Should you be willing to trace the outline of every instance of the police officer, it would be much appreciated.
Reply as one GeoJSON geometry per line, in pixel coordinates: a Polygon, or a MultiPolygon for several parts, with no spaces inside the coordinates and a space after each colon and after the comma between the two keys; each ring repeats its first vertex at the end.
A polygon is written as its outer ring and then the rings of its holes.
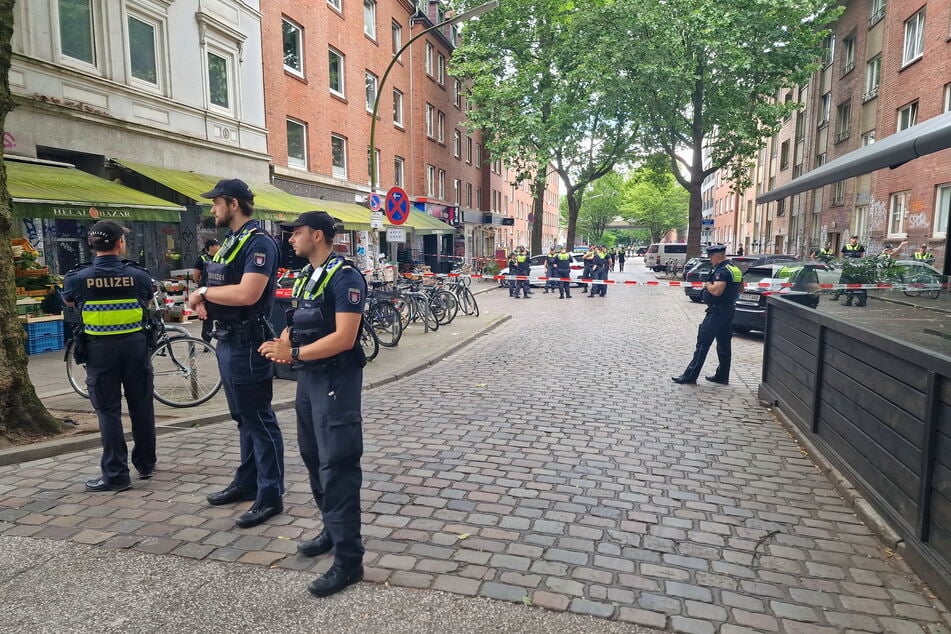
{"type": "Polygon", "coordinates": [[[716,340],[719,365],[714,375],[705,377],[707,381],[725,385],[729,383],[731,360],[732,329],[736,299],[743,286],[741,271],[726,258],[724,245],[712,245],[706,249],[713,268],[704,284],[703,295],[704,302],[708,305],[704,319],[699,327],[696,347],[692,360],[682,375],[671,378],[677,384],[695,384],[712,343],[716,340]]]}
{"type": "Polygon", "coordinates": [[[530,282],[528,278],[530,275],[530,266],[529,255],[523,246],[519,246],[515,257],[516,263],[516,274],[527,279],[517,280],[516,285],[515,297],[518,298],[521,290],[524,294],[524,299],[529,299],[530,289],[530,282]]]}
{"type": "MultiPolygon", "coordinates": [[[[596,248],[592,246],[585,253],[582,257],[583,264],[582,279],[586,279],[594,280],[594,260],[596,252],[596,248]]],[[[584,291],[588,291],[589,284],[585,284],[583,288],[584,291]]],[[[591,284],[591,294],[593,295],[594,288],[591,284]]]]}
{"type": "Polygon", "coordinates": [[[316,556],[334,549],[334,565],[307,587],[316,597],[330,595],[363,578],[360,495],[362,476],[360,461],[363,451],[361,400],[363,371],[366,361],[359,339],[367,283],[353,264],[334,253],[332,241],[336,231],[335,220],[325,212],[315,211],[302,214],[294,223],[281,225],[282,229],[293,233],[289,241],[296,255],[310,259],[293,287],[293,307],[288,314],[288,326],[278,339],[264,343],[258,350],[268,358],[281,363],[293,363],[297,374],[296,409],[300,452],[308,471],[314,499],[322,514],[323,530],[316,538],[298,544],[298,552],[305,556],[316,556]]]}
{"type": "MultiPolygon", "coordinates": [[[[192,280],[200,286],[206,286],[207,284],[205,269],[206,264],[213,259],[220,247],[220,242],[216,239],[209,239],[205,241],[203,250],[196,261],[192,271],[192,280]]],[[[213,337],[212,329],[213,321],[207,319],[202,321],[201,338],[209,343],[213,337]]]]}
{"type": "MultiPolygon", "coordinates": [[[[608,267],[609,265],[605,248],[602,246],[598,246],[594,253],[592,261],[592,275],[594,280],[608,280],[608,267]]],[[[607,284],[594,284],[591,288],[590,297],[598,296],[602,297],[606,296],[607,284]]]]}
{"type": "Polygon", "coordinates": [[[82,265],[67,274],[64,281],[63,299],[68,306],[78,306],[82,323],[81,339],[86,343],[86,369],[90,400],[98,415],[102,446],[101,477],[85,482],[85,489],[90,492],[121,491],[131,487],[125,440],[121,420],[121,398],[124,391],[130,414],[134,444],[131,459],[142,480],[152,478],[156,462],[156,442],[153,397],[153,373],[146,330],[146,310],[154,294],[151,276],[134,262],[120,259],[126,252],[126,229],[111,221],[101,221],[92,226],[87,235],[88,244],[97,254],[92,264],[82,265]]]}
{"type": "Polygon", "coordinates": [[[570,289],[570,281],[569,283],[570,273],[571,255],[567,250],[565,245],[559,253],[555,255],[554,259],[555,267],[555,276],[560,279],[560,282],[556,282],[560,293],[559,299],[567,298],[571,298],[570,289]]]}
{"type": "Polygon", "coordinates": [[[517,283],[514,277],[517,273],[518,267],[518,262],[516,258],[518,252],[514,251],[509,255],[507,262],[508,270],[508,275],[513,277],[507,280],[508,284],[510,298],[517,298],[517,292],[518,288],[517,283]]]}
{"type": "Polygon", "coordinates": [[[231,416],[237,422],[240,441],[240,464],[231,483],[224,490],[206,496],[211,505],[222,505],[244,500],[255,500],[250,509],[235,521],[241,529],[255,526],[283,511],[284,469],[282,434],[271,406],[272,395],[273,365],[257,351],[259,346],[274,335],[267,318],[273,306],[278,254],[277,244],[251,217],[253,213],[253,194],[246,183],[238,179],[222,179],[213,190],[202,195],[213,200],[212,212],[217,226],[230,228],[223,246],[206,265],[207,284],[189,295],[189,302],[197,311],[200,318],[214,320],[214,335],[219,341],[217,347],[218,363],[231,416]]]}
{"type": "Polygon", "coordinates": [[[913,256],[916,261],[923,262],[927,264],[932,264],[935,258],[934,254],[928,248],[927,244],[921,244],[919,251],[915,251],[913,256]]]}
{"type": "Polygon", "coordinates": [[[546,294],[553,291],[559,285],[554,279],[556,275],[555,248],[551,247],[544,260],[547,278],[544,293],[546,294]]]}
{"type": "Polygon", "coordinates": [[[819,249],[812,254],[812,258],[817,259],[822,262],[827,263],[833,259],[835,255],[834,249],[832,247],[832,243],[827,242],[824,248],[819,249]]]}
{"type": "MultiPolygon", "coordinates": [[[[864,246],[858,242],[858,235],[852,235],[848,243],[842,247],[841,253],[844,258],[851,259],[860,259],[864,257],[866,250],[864,246]]],[[[857,299],[857,306],[862,307],[866,305],[867,301],[867,291],[863,290],[846,290],[846,301],[841,305],[848,306],[852,306],[853,299],[857,299]]],[[[851,278],[843,274],[841,281],[848,284],[851,278]]],[[[837,300],[841,290],[832,297],[837,300]]]]}

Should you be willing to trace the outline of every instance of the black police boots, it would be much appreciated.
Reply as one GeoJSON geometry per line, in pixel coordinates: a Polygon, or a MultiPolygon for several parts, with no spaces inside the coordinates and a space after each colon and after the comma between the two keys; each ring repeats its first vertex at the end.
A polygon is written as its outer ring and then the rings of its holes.
{"type": "Polygon", "coordinates": [[[283,504],[279,501],[273,503],[260,505],[256,504],[244,514],[237,518],[235,524],[240,528],[249,528],[256,526],[277,515],[284,512],[283,504]]]}
{"type": "Polygon", "coordinates": [[[671,379],[674,383],[686,385],[688,384],[691,385],[696,384],[696,379],[691,378],[684,375],[679,376],[671,377],[671,379]]]}
{"type": "Polygon", "coordinates": [[[107,481],[102,477],[84,482],[86,492],[117,492],[127,490],[131,488],[131,483],[130,479],[107,481]]]}
{"type": "Polygon", "coordinates": [[[243,491],[232,483],[222,491],[210,494],[206,498],[209,504],[218,506],[232,503],[240,501],[252,501],[256,499],[256,492],[251,492],[243,491]]]}
{"type": "Polygon", "coordinates": [[[308,591],[315,596],[319,597],[323,597],[331,595],[342,590],[348,586],[363,579],[364,575],[364,570],[361,564],[352,567],[346,568],[339,564],[334,563],[323,576],[319,577],[308,585],[308,591]]]}
{"type": "Polygon", "coordinates": [[[314,539],[298,543],[297,550],[300,555],[307,557],[315,557],[330,551],[333,547],[333,543],[328,533],[324,530],[314,539]]]}
{"type": "Polygon", "coordinates": [[[729,385],[729,378],[724,378],[718,377],[716,374],[711,376],[706,376],[705,379],[706,381],[723,385],[729,385]]]}

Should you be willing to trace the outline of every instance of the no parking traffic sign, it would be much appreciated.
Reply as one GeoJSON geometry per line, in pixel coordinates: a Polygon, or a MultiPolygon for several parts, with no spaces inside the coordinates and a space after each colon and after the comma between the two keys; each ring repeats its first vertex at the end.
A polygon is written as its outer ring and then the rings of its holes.
{"type": "Polygon", "coordinates": [[[399,187],[393,187],[388,192],[386,196],[385,213],[391,225],[402,225],[408,219],[409,213],[409,200],[405,191],[399,187]]]}
{"type": "Polygon", "coordinates": [[[377,193],[371,193],[368,198],[368,203],[369,207],[372,211],[376,212],[381,210],[383,206],[383,199],[381,195],[377,193]]]}

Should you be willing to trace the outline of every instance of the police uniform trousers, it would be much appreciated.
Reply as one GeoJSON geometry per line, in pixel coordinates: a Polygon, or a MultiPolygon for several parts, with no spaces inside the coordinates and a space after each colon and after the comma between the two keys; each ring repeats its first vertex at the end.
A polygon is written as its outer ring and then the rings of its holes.
{"type": "Polygon", "coordinates": [[[218,364],[231,416],[237,423],[240,442],[240,464],[235,474],[232,484],[248,494],[256,492],[256,504],[271,506],[281,501],[284,490],[283,438],[271,405],[273,386],[273,365],[257,352],[257,345],[245,340],[237,333],[230,333],[224,338],[219,340],[217,347],[218,364]]]}
{"type": "Polygon", "coordinates": [[[567,280],[570,278],[570,270],[556,270],[555,276],[561,280],[555,283],[560,292],[560,296],[566,296],[570,297],[570,281],[567,280]]]}
{"type": "Polygon", "coordinates": [[[362,475],[360,460],[363,454],[361,399],[363,373],[361,367],[346,367],[298,369],[297,374],[296,408],[299,450],[308,472],[315,503],[321,512],[325,530],[334,545],[335,562],[346,567],[358,565],[362,562],[364,551],[361,539],[361,517],[360,494],[362,475]]]}
{"type": "MultiPolygon", "coordinates": [[[[516,280],[516,286],[515,297],[519,297],[520,291],[524,292],[524,296],[528,297],[530,290],[530,280],[516,280]]],[[[529,275],[527,274],[520,274],[518,275],[529,275]]]]}
{"type": "Polygon", "coordinates": [[[128,454],[121,419],[123,389],[129,409],[134,444],[131,458],[133,464],[141,474],[153,471],[156,461],[156,443],[153,392],[153,372],[145,332],[138,332],[124,335],[88,335],[86,380],[91,402],[97,412],[102,443],[101,473],[106,482],[121,482],[129,480],[128,454]]]}
{"type": "MultiPolygon", "coordinates": [[[[599,271],[599,279],[604,281],[608,281],[608,270],[606,266],[599,271]]],[[[602,297],[606,296],[607,288],[607,284],[601,284],[596,287],[602,297]]]]}
{"type": "Polygon", "coordinates": [[[711,345],[716,340],[716,348],[719,364],[714,376],[724,379],[728,379],[730,371],[732,354],[732,327],[735,310],[733,306],[715,306],[708,306],[705,317],[699,326],[696,347],[692,360],[683,374],[684,378],[696,380],[700,373],[711,345]]]}

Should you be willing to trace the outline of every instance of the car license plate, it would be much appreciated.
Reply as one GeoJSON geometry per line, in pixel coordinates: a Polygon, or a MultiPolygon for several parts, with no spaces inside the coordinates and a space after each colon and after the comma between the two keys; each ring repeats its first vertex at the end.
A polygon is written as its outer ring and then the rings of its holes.
{"type": "Polygon", "coordinates": [[[742,293],[740,296],[741,299],[748,301],[756,302],[759,303],[760,295],[752,293],[742,293]]]}

